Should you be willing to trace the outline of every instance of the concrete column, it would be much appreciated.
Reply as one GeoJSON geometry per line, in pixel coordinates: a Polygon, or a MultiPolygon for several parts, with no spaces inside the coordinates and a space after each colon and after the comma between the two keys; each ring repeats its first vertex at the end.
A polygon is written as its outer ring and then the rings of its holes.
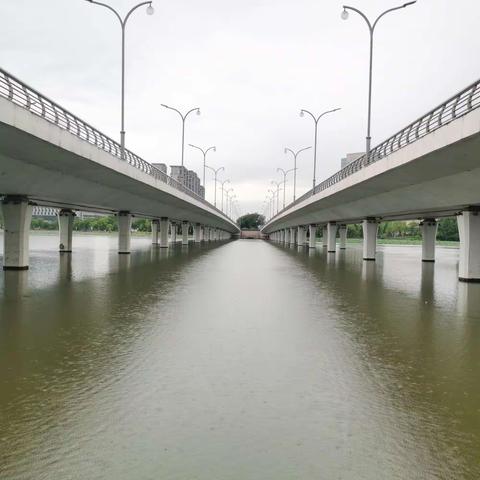
{"type": "Polygon", "coordinates": [[[194,226],[194,242],[196,243],[200,243],[201,241],[201,225],[198,223],[197,222],[194,226]]]}
{"type": "Polygon", "coordinates": [[[177,224],[173,222],[170,223],[171,233],[171,237],[170,239],[172,244],[175,245],[177,240],[177,224]]]}
{"type": "Polygon", "coordinates": [[[309,227],[309,248],[315,248],[316,246],[316,240],[317,226],[314,224],[310,224],[309,227]]]}
{"type": "Polygon", "coordinates": [[[467,282],[480,282],[480,209],[472,207],[470,209],[463,211],[461,215],[457,216],[460,240],[459,265],[459,280],[467,282]]]}
{"type": "Polygon", "coordinates": [[[188,230],[189,232],[189,222],[187,221],[183,221],[182,224],[182,245],[188,245],[189,241],[188,230]]]}
{"type": "Polygon", "coordinates": [[[74,212],[68,209],[63,209],[58,212],[59,236],[59,251],[62,253],[72,253],[72,248],[73,226],[75,214],[74,212]]]}
{"type": "Polygon", "coordinates": [[[305,227],[303,226],[299,226],[297,229],[297,244],[300,246],[304,246],[306,241],[305,234],[305,227]]]}
{"type": "Polygon", "coordinates": [[[340,250],[342,250],[346,249],[347,231],[347,225],[343,224],[342,223],[339,227],[340,246],[340,250]]]}
{"type": "Polygon", "coordinates": [[[283,228],[280,232],[280,243],[285,243],[285,231],[283,228]]]}
{"type": "Polygon", "coordinates": [[[153,219],[151,222],[152,240],[152,244],[154,245],[158,245],[159,243],[159,236],[160,224],[158,219],[153,219]]]}
{"type": "Polygon", "coordinates": [[[131,238],[131,230],[132,216],[129,212],[123,211],[118,212],[118,254],[130,254],[131,238]]]}
{"type": "Polygon", "coordinates": [[[329,226],[325,225],[322,228],[322,247],[327,248],[328,246],[328,227],[329,226]]]}
{"type": "Polygon", "coordinates": [[[200,242],[203,242],[204,240],[204,226],[199,224],[199,228],[198,226],[199,232],[200,242]]]}
{"type": "Polygon", "coordinates": [[[168,248],[168,235],[169,221],[167,217],[162,217],[160,220],[160,247],[163,248],[168,248]]]}
{"type": "Polygon", "coordinates": [[[329,222],[327,225],[327,252],[334,253],[336,252],[336,244],[337,224],[334,222],[329,222]]]}
{"type": "Polygon", "coordinates": [[[363,230],[363,260],[370,260],[374,261],[376,252],[376,245],[378,226],[378,221],[374,218],[370,218],[363,220],[362,226],[363,230]]]}
{"type": "Polygon", "coordinates": [[[6,196],[2,203],[2,208],[5,228],[4,235],[4,243],[3,270],[25,270],[29,268],[29,234],[32,212],[32,207],[29,203],[27,197],[13,196],[6,196]]]}
{"type": "Polygon", "coordinates": [[[435,219],[429,218],[431,219],[424,219],[420,224],[420,229],[422,236],[422,262],[435,262],[435,248],[437,229],[438,225],[435,219]]]}
{"type": "Polygon", "coordinates": [[[295,245],[295,230],[294,228],[290,228],[290,236],[289,234],[290,240],[290,245],[295,245]]]}
{"type": "Polygon", "coordinates": [[[286,228],[288,229],[285,229],[285,244],[289,244],[290,242],[290,229],[286,228]]]}

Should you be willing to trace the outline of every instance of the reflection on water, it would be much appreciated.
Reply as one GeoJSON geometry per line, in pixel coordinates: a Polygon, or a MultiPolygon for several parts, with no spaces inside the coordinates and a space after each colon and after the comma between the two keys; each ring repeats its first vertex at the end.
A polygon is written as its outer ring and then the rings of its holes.
{"type": "Polygon", "coordinates": [[[458,251],[438,248],[436,264],[422,263],[417,247],[383,247],[376,262],[364,262],[358,246],[330,255],[323,249],[285,247],[254,240],[166,249],[151,246],[149,238],[134,238],[132,255],[117,255],[115,236],[75,236],[73,255],[58,255],[56,237],[35,235],[31,242],[31,269],[27,272],[5,272],[0,281],[0,479],[154,479],[335,479],[476,479],[480,477],[480,286],[457,282],[458,251]]]}

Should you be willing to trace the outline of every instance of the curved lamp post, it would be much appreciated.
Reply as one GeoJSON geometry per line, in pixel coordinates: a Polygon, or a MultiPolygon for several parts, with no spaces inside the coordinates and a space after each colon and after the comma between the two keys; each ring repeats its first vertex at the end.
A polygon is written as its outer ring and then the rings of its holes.
{"type": "Polygon", "coordinates": [[[187,118],[191,113],[196,112],[197,115],[200,115],[200,108],[198,107],[193,108],[188,111],[187,113],[183,114],[177,109],[173,107],[165,105],[166,104],[161,104],[162,107],[172,110],[178,113],[180,116],[182,120],[182,134],[181,157],[181,165],[183,168],[184,164],[184,149],[185,143],[184,145],[185,139],[185,122],[187,118]]]}
{"type": "Polygon", "coordinates": [[[224,195],[226,191],[232,190],[234,189],[225,189],[224,186],[226,183],[230,183],[230,180],[228,179],[221,182],[220,181],[222,196],[221,205],[221,209],[223,212],[224,208],[224,195]]]}
{"type": "Polygon", "coordinates": [[[123,19],[115,9],[109,5],[95,0],[85,0],[90,3],[98,5],[106,8],[115,14],[120,23],[122,32],[122,54],[121,77],[121,129],[120,133],[121,153],[122,159],[125,159],[125,123],[124,119],[125,107],[125,34],[127,21],[135,10],[144,5],[148,5],[146,12],[149,16],[154,14],[154,9],[152,5],[152,1],[148,1],[142,2],[132,7],[123,19]]]}
{"type": "Polygon", "coordinates": [[[381,18],[391,12],[405,8],[416,3],[417,0],[414,0],[397,7],[391,8],[380,14],[372,24],[364,13],[358,9],[350,6],[344,5],[341,17],[343,20],[347,20],[349,16],[348,10],[354,11],[364,19],[369,29],[370,37],[370,48],[369,71],[368,103],[367,129],[366,144],[366,155],[368,160],[371,148],[371,111],[372,89],[372,76],[373,54],[373,41],[375,28],[381,18]]]}
{"type": "Polygon", "coordinates": [[[203,156],[203,185],[205,189],[205,177],[206,161],[206,157],[209,151],[211,150],[214,152],[216,152],[216,147],[214,146],[212,146],[208,148],[205,150],[200,147],[196,146],[192,144],[189,144],[190,147],[197,149],[202,152],[203,156]]]}
{"type": "Polygon", "coordinates": [[[329,110],[322,113],[317,117],[312,113],[304,108],[300,112],[300,116],[303,117],[305,116],[305,113],[311,116],[314,121],[315,126],[314,145],[314,154],[313,177],[313,182],[312,195],[314,194],[316,181],[316,174],[317,152],[317,143],[318,123],[321,118],[326,115],[340,110],[340,108],[334,108],[336,109],[329,110]]]}
{"type": "MultiPolygon", "coordinates": [[[[285,170],[284,169],[279,167],[278,169],[277,167],[277,172],[281,172],[282,173],[284,178],[283,183],[284,184],[283,191],[283,210],[285,207],[285,198],[286,184],[286,180],[287,174],[295,170],[296,170],[296,168],[285,170]]],[[[294,201],[295,199],[295,189],[294,191],[294,201]]]]}
{"type": "Polygon", "coordinates": [[[217,184],[217,180],[218,172],[219,172],[226,169],[223,166],[218,168],[219,169],[214,169],[214,168],[207,165],[204,166],[214,172],[215,184],[214,201],[214,205],[216,208],[216,202],[217,184]]]}
{"type": "Polygon", "coordinates": [[[271,184],[276,186],[277,188],[276,192],[277,200],[276,212],[278,215],[279,209],[279,198],[280,186],[283,182],[282,181],[278,182],[272,180],[271,183],[271,184]]]}
{"type": "Polygon", "coordinates": [[[296,197],[296,177],[297,165],[296,167],[297,161],[297,156],[302,152],[311,148],[312,147],[307,147],[300,149],[295,152],[291,149],[287,147],[284,150],[285,155],[289,152],[293,155],[294,159],[294,169],[293,167],[294,175],[294,186],[293,197],[293,201],[295,201],[296,197]]]}

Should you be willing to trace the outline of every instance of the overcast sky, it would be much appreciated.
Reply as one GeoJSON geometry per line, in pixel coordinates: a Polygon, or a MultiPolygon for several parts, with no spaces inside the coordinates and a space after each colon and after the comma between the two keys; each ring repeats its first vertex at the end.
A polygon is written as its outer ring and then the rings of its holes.
{"type": "MultiPolygon", "coordinates": [[[[188,117],[186,142],[204,146],[217,145],[217,152],[210,154],[209,164],[226,168],[223,179],[230,178],[239,202],[240,213],[261,210],[271,180],[281,180],[276,167],[292,168],[294,162],[284,154],[284,147],[299,148],[313,144],[313,121],[299,116],[301,107],[317,112],[340,106],[342,110],[324,118],[319,125],[317,181],[322,180],[339,169],[342,155],[364,150],[366,119],[368,66],[368,31],[363,19],[352,13],[347,21],[340,20],[342,0],[154,0],[155,16],[147,16],[143,7],[134,13],[127,27],[127,72],[126,115],[127,147],[151,162],[180,163],[181,119],[173,112],[160,108],[162,102],[184,110],[199,106],[203,115],[188,117]]],[[[1,41],[0,50],[1,66],[117,140],[120,133],[120,26],[111,12],[83,0],[0,0],[1,41]]],[[[374,146],[479,77],[480,71],[479,0],[419,0],[417,4],[384,17],[375,31],[372,140],[374,146]]],[[[311,188],[313,161],[311,151],[298,159],[297,196],[311,188]]],[[[405,0],[351,0],[350,4],[372,17],[405,0]]],[[[185,166],[202,173],[202,154],[186,147],[185,166]]],[[[104,0],[124,13],[138,0],[104,0]]],[[[212,175],[207,171],[207,198],[213,200],[212,175]]],[[[292,197],[292,176],[287,186],[287,203],[292,197]]]]}

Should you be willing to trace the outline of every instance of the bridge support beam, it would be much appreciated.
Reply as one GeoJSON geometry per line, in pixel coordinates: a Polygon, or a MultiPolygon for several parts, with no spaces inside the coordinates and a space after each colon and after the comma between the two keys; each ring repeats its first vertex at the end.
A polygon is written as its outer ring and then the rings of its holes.
{"type": "Polygon", "coordinates": [[[169,221],[167,217],[162,217],[159,224],[160,230],[160,247],[163,248],[168,248],[168,235],[169,221]]]}
{"type": "Polygon", "coordinates": [[[290,241],[290,245],[295,245],[295,230],[294,228],[290,228],[290,232],[289,237],[290,241]]]}
{"type": "Polygon", "coordinates": [[[63,209],[58,212],[59,235],[59,251],[62,253],[71,253],[72,251],[73,226],[75,214],[72,210],[67,209],[63,209]]]}
{"type": "Polygon", "coordinates": [[[329,222],[327,226],[327,252],[334,253],[336,252],[336,242],[337,228],[337,224],[334,222],[329,222]]]}
{"type": "Polygon", "coordinates": [[[171,244],[175,245],[177,240],[177,225],[175,222],[171,222],[170,227],[171,234],[170,237],[171,244]]]}
{"type": "Polygon", "coordinates": [[[316,240],[317,226],[314,224],[310,224],[309,227],[309,248],[316,248],[316,240]]]}
{"type": "Polygon", "coordinates": [[[342,250],[346,249],[347,231],[347,225],[343,224],[342,223],[339,227],[340,247],[339,245],[340,250],[342,250]]]}
{"type": "Polygon", "coordinates": [[[464,210],[461,215],[457,216],[460,240],[459,281],[470,282],[480,282],[480,208],[476,207],[472,207],[467,210],[464,210]]]}
{"type": "Polygon", "coordinates": [[[132,216],[129,212],[125,211],[120,211],[118,214],[118,254],[130,254],[131,240],[131,230],[132,216]]]}
{"type": "Polygon", "coordinates": [[[182,224],[182,245],[188,245],[189,241],[189,222],[187,221],[183,221],[182,224]]]}
{"type": "Polygon", "coordinates": [[[368,218],[363,221],[362,225],[363,231],[363,260],[375,261],[378,224],[377,220],[374,218],[368,218]]]}
{"type": "Polygon", "coordinates": [[[200,223],[196,223],[194,226],[194,242],[196,243],[200,243],[201,241],[201,227],[200,223]]]}
{"type": "Polygon", "coordinates": [[[3,270],[25,270],[29,268],[29,234],[33,207],[29,203],[27,197],[13,196],[6,196],[2,203],[2,207],[4,222],[4,243],[3,270]]]}
{"type": "Polygon", "coordinates": [[[158,245],[159,243],[159,238],[160,224],[158,219],[153,219],[151,222],[152,242],[153,245],[158,245]]]}
{"type": "Polygon", "coordinates": [[[327,248],[328,246],[328,225],[324,225],[322,228],[322,247],[327,248]]]}
{"type": "Polygon", "coordinates": [[[435,219],[429,218],[431,219],[424,219],[420,224],[420,229],[422,236],[422,262],[435,262],[435,248],[437,229],[438,225],[435,219]]]}
{"type": "Polygon", "coordinates": [[[297,231],[297,242],[298,246],[304,246],[306,242],[306,236],[305,238],[306,233],[305,228],[304,226],[298,226],[297,231]]]}

